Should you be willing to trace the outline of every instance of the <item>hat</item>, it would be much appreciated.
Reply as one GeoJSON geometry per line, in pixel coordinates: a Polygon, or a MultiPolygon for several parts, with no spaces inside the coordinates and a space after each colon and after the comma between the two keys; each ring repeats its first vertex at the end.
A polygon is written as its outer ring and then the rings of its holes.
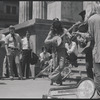
{"type": "Polygon", "coordinates": [[[84,16],[86,13],[86,11],[84,10],[80,12],[79,15],[84,16]]]}
{"type": "Polygon", "coordinates": [[[12,24],[11,26],[10,24],[9,29],[15,29],[15,28],[12,24]]]}
{"type": "Polygon", "coordinates": [[[58,18],[54,18],[53,21],[59,21],[59,19],[58,18]]]}

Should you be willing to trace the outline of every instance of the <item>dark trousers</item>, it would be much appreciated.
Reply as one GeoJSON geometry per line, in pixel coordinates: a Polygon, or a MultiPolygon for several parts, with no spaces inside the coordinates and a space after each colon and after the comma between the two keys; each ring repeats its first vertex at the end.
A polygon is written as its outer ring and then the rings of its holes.
{"type": "Polygon", "coordinates": [[[26,78],[29,78],[30,67],[30,63],[31,51],[29,50],[23,50],[22,53],[22,74],[24,77],[24,74],[26,78]]]}
{"type": "Polygon", "coordinates": [[[49,77],[51,80],[52,81],[58,83],[62,83],[62,78],[61,73],[64,68],[66,55],[66,49],[64,48],[60,48],[62,49],[57,49],[57,67],[49,76],[49,77]]]}
{"type": "Polygon", "coordinates": [[[3,75],[3,64],[4,58],[6,54],[6,51],[4,47],[0,47],[0,77],[1,79],[3,77],[2,73],[3,75]]]}
{"type": "Polygon", "coordinates": [[[94,77],[92,69],[93,67],[93,63],[92,52],[92,48],[88,47],[85,53],[86,53],[86,64],[87,76],[93,79],[93,75],[94,77]]]}

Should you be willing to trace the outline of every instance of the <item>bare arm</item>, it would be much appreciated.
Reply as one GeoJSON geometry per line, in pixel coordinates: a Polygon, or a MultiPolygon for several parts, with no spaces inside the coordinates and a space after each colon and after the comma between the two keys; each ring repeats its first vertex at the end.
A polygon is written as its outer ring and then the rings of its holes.
{"type": "Polygon", "coordinates": [[[5,45],[6,53],[8,56],[8,36],[6,36],[5,41],[5,45]]]}
{"type": "Polygon", "coordinates": [[[52,41],[52,34],[51,30],[48,34],[48,35],[45,40],[44,43],[47,44],[52,43],[53,39],[52,41]]]}
{"type": "Polygon", "coordinates": [[[72,42],[72,45],[70,49],[67,42],[65,45],[66,50],[67,48],[67,53],[69,54],[73,52],[74,52],[76,45],[76,43],[74,42],[72,42]]]}

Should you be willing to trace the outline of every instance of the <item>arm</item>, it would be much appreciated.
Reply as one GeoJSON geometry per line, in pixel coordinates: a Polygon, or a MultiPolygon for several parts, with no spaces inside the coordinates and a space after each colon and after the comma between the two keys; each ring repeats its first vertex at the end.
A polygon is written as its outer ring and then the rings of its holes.
{"type": "Polygon", "coordinates": [[[3,36],[1,36],[2,38],[1,37],[0,41],[1,44],[5,43],[5,35],[3,34],[0,34],[1,35],[3,36]]]}
{"type": "Polygon", "coordinates": [[[72,42],[72,46],[71,47],[67,52],[69,54],[73,52],[74,52],[76,45],[76,43],[74,42],[72,42]]]}
{"type": "Polygon", "coordinates": [[[68,52],[69,50],[69,48],[68,43],[65,43],[65,47],[67,50],[68,52]]]}
{"type": "Polygon", "coordinates": [[[94,26],[93,22],[89,19],[88,22],[88,32],[92,39],[93,41],[94,37],[94,26]]]}
{"type": "Polygon", "coordinates": [[[5,37],[5,44],[6,54],[9,55],[8,50],[8,41],[9,43],[8,38],[9,38],[8,35],[5,37]]]}
{"type": "Polygon", "coordinates": [[[65,34],[69,37],[71,37],[71,34],[67,31],[68,30],[64,28],[64,34],[65,34]]]}
{"type": "Polygon", "coordinates": [[[39,58],[39,59],[41,63],[44,59],[43,58],[43,53],[40,53],[39,58]]]}
{"type": "Polygon", "coordinates": [[[22,41],[20,35],[19,37],[18,35],[19,39],[20,50],[22,50],[22,41]]]}
{"type": "Polygon", "coordinates": [[[48,35],[45,40],[44,43],[47,44],[52,43],[53,42],[52,38],[52,34],[51,30],[48,34],[48,35]]]}

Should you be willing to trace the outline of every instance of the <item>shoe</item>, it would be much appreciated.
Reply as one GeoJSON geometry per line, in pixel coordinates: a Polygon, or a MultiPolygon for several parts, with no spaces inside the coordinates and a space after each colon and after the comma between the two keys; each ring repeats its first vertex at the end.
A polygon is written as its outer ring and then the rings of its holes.
{"type": "Polygon", "coordinates": [[[29,77],[26,77],[26,79],[29,79],[29,77]]]}
{"type": "Polygon", "coordinates": [[[53,81],[51,81],[50,85],[53,85],[53,81]]]}
{"type": "Polygon", "coordinates": [[[31,79],[35,80],[35,77],[34,77],[31,79]]]}
{"type": "Polygon", "coordinates": [[[97,93],[100,97],[100,92],[98,91],[97,92],[97,93]]]}
{"type": "Polygon", "coordinates": [[[14,80],[13,76],[10,76],[10,80],[14,80]]]}
{"type": "Polygon", "coordinates": [[[62,85],[62,81],[56,81],[56,84],[59,84],[61,86],[62,85]]]}
{"type": "Polygon", "coordinates": [[[24,78],[22,77],[18,77],[18,80],[24,80],[24,78]]]}

